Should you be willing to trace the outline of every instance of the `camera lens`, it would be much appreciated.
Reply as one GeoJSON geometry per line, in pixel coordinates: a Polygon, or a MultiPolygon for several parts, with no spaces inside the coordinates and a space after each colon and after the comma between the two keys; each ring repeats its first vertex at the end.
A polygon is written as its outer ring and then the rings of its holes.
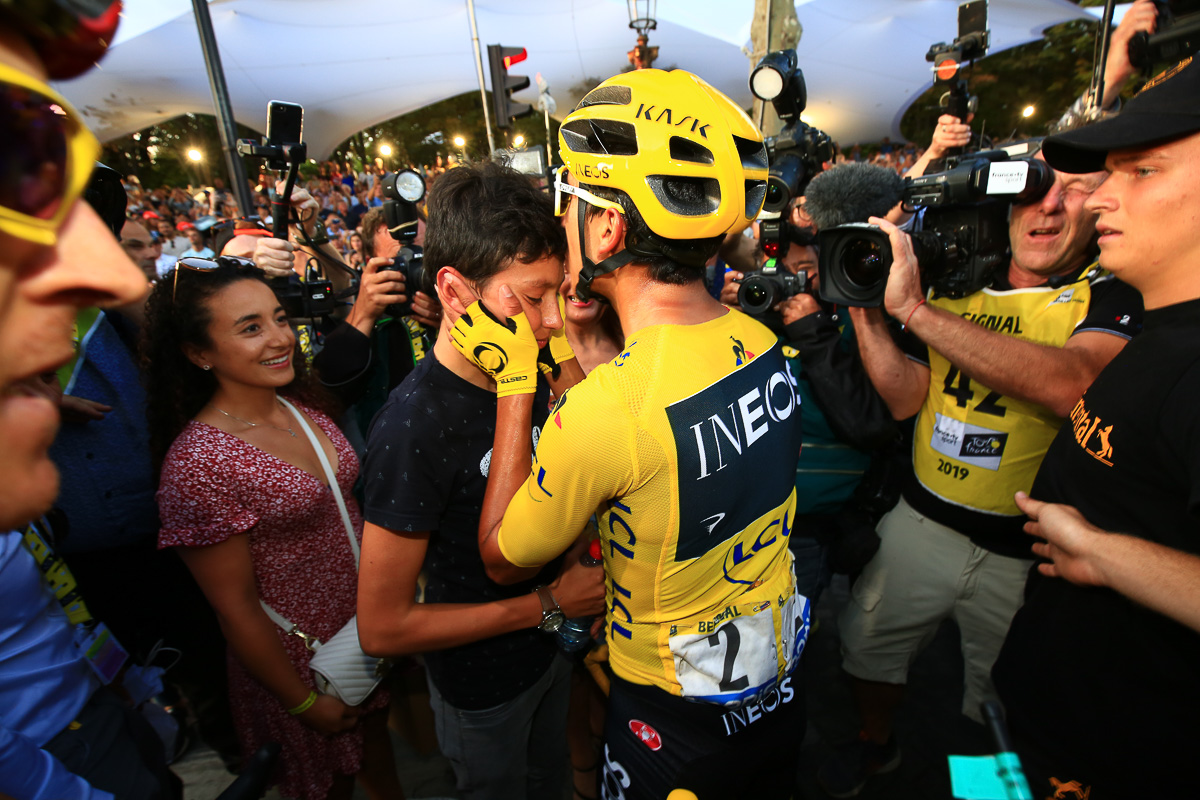
{"type": "Polygon", "coordinates": [[[771,281],[760,276],[754,276],[743,281],[738,293],[738,302],[744,312],[750,315],[759,315],[770,309],[776,303],[776,287],[771,281]]]}
{"type": "Polygon", "coordinates": [[[886,279],[886,273],[890,266],[885,256],[880,243],[866,239],[859,239],[848,244],[842,253],[841,260],[843,273],[851,283],[860,288],[869,288],[886,279]]]}

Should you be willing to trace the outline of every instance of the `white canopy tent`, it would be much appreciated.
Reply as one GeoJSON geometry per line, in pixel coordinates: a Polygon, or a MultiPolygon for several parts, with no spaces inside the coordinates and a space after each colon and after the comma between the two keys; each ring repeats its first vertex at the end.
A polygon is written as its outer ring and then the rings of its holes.
{"type": "MultiPolygon", "coordinates": [[[[370,125],[478,87],[466,0],[210,0],[209,6],[236,121],[261,131],[269,99],[297,102],[305,107],[305,138],[311,155],[322,158],[351,134],[370,125]]],[[[795,7],[804,32],[797,50],[808,86],[809,106],[804,119],[845,144],[897,135],[902,112],[931,82],[930,65],[923,60],[930,43],[955,37],[957,0],[799,0],[795,7]]],[[[190,0],[125,0],[124,18],[113,46],[99,68],[58,87],[81,111],[105,142],[187,112],[212,113],[213,104],[190,0]]],[[[476,0],[476,12],[481,48],[490,43],[526,47],[529,57],[511,71],[546,78],[562,116],[597,82],[624,69],[636,34],[628,28],[627,3],[612,0],[476,0]]],[[[754,0],[659,0],[651,44],[661,47],[656,67],[689,69],[748,108],[749,34],[754,0]]],[[[1039,38],[1047,26],[1088,14],[1067,0],[990,0],[992,52],[1039,38]]],[[[519,101],[536,102],[536,85],[516,96],[519,101]]]]}

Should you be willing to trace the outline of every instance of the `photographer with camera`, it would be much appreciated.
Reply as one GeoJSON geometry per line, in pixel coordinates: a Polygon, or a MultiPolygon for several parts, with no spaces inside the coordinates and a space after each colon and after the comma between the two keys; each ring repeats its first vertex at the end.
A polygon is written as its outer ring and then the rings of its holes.
{"type": "MultiPolygon", "coordinates": [[[[788,219],[807,224],[800,228],[788,221],[788,244],[778,258],[768,259],[759,247],[760,270],[747,273],[734,286],[741,310],[759,318],[777,333],[798,385],[803,407],[802,428],[805,445],[796,468],[797,510],[790,543],[799,592],[815,603],[835,572],[857,574],[874,553],[878,541],[872,525],[887,508],[867,510],[859,500],[890,488],[863,481],[867,475],[880,480],[886,475],[883,464],[900,434],[885,403],[873,387],[859,359],[853,325],[845,308],[819,300],[820,275],[816,245],[809,243],[813,223],[798,203],[788,219]]],[[[823,179],[818,175],[812,185],[817,186],[823,179]]]]}
{"type": "MultiPolygon", "coordinates": [[[[898,421],[917,414],[913,450],[914,473],[899,503],[878,525],[882,546],[853,587],[853,598],[840,619],[845,670],[851,677],[862,724],[859,740],[843,748],[820,769],[819,780],[833,797],[853,797],[873,774],[896,768],[901,754],[891,731],[894,712],[902,699],[909,665],[943,619],[953,617],[960,627],[966,674],[963,713],[979,722],[979,704],[994,694],[989,673],[1013,615],[1020,606],[1030,555],[1013,493],[1029,488],[1048,445],[1084,390],[1140,327],[1141,297],[1090,262],[1096,215],[1084,205],[1103,175],[1057,173],[1042,197],[1012,204],[1008,229],[1010,257],[983,288],[969,292],[926,292],[911,238],[883,218],[870,219],[889,237],[892,261],[883,300],[887,311],[907,332],[898,345],[879,309],[851,308],[862,360],[875,386],[898,421]]],[[[961,275],[948,274],[938,280],[962,289],[961,275]]]]}
{"type": "Polygon", "coordinates": [[[1200,547],[1197,543],[1197,499],[1200,495],[1200,430],[1195,397],[1200,391],[1200,192],[1200,112],[1200,62],[1191,57],[1155,78],[1113,118],[1048,138],[1043,151],[1054,168],[1071,173],[1106,168],[1107,177],[1086,203],[1097,214],[1101,263],[1144,295],[1145,331],[1107,365],[1071,410],[1070,421],[1051,444],[1029,496],[1018,496],[1039,563],[993,673],[1035,798],[1074,783],[1081,798],[1185,797],[1196,794],[1193,770],[1195,715],[1200,705],[1200,547]]]}

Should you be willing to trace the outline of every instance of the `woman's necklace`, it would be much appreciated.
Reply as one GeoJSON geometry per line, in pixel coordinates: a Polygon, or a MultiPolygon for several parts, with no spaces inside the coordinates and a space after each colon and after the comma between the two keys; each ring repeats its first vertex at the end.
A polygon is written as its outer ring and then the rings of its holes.
{"type": "Polygon", "coordinates": [[[289,433],[294,439],[296,435],[291,427],[283,428],[266,423],[256,423],[231,414],[214,405],[213,408],[220,413],[230,418],[241,422],[252,427],[258,427],[263,426],[272,428],[280,431],[289,433]]]}

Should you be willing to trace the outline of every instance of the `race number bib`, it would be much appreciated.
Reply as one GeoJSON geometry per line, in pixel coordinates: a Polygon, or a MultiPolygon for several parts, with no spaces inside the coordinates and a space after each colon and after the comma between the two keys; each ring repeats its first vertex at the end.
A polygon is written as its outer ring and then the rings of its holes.
{"type": "Polygon", "coordinates": [[[792,671],[806,643],[809,627],[809,600],[794,592],[781,603],[766,601],[744,611],[735,608],[729,617],[709,631],[694,633],[683,633],[669,637],[668,644],[674,659],[677,680],[684,698],[729,706],[737,706],[753,701],[792,671]]]}

